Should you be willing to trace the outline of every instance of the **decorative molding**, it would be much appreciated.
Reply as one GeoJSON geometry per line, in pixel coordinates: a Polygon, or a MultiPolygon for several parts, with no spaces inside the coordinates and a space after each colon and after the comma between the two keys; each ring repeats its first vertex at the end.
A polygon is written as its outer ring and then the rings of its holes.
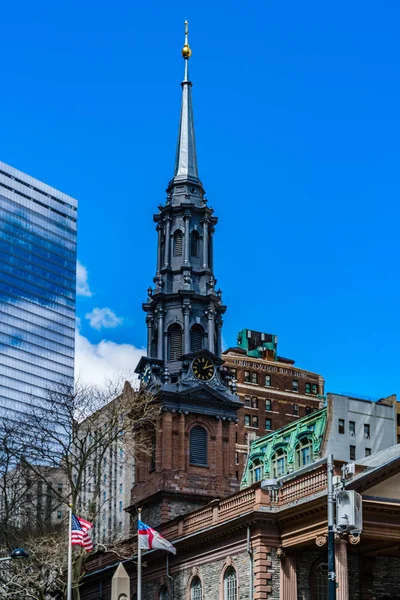
{"type": "Polygon", "coordinates": [[[319,535],[315,538],[315,542],[318,547],[322,547],[326,545],[327,541],[327,536],[325,535],[319,535]]]}

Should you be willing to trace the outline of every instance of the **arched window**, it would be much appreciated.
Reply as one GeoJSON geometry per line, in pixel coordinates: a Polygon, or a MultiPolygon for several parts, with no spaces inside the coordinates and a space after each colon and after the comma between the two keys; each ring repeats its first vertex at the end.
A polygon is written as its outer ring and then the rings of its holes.
{"type": "Polygon", "coordinates": [[[183,353],[182,344],[182,329],[179,324],[174,324],[169,327],[168,332],[168,361],[174,361],[179,359],[183,353]]]}
{"type": "Polygon", "coordinates": [[[199,255],[199,233],[195,230],[194,230],[191,235],[191,256],[194,257],[198,257],[199,255]]]}
{"type": "Polygon", "coordinates": [[[256,482],[261,480],[262,479],[263,469],[263,465],[261,460],[259,459],[255,459],[252,464],[250,468],[250,482],[252,483],[256,483],[256,482]]]}
{"type": "Polygon", "coordinates": [[[160,590],[159,595],[159,600],[169,600],[169,592],[168,588],[164,585],[163,585],[160,590]]]}
{"type": "Polygon", "coordinates": [[[207,458],[207,432],[202,426],[196,425],[190,431],[190,463],[195,465],[208,466],[207,458]]]}
{"type": "Polygon", "coordinates": [[[312,442],[310,438],[305,438],[300,441],[296,447],[295,452],[295,465],[297,469],[310,464],[312,459],[312,442]]]}
{"type": "Polygon", "coordinates": [[[226,570],[224,576],[224,600],[237,600],[237,580],[236,573],[235,569],[230,565],[226,570]]]}
{"type": "Polygon", "coordinates": [[[192,352],[196,352],[203,349],[203,338],[204,332],[203,328],[199,325],[198,326],[197,324],[192,326],[191,331],[191,350],[192,352]]]}
{"type": "Polygon", "coordinates": [[[202,600],[202,587],[200,578],[196,575],[192,580],[190,587],[190,600],[202,600]]]}
{"type": "Polygon", "coordinates": [[[312,570],[311,575],[311,596],[312,600],[328,600],[328,565],[325,563],[320,563],[312,570]]]}
{"type": "Polygon", "coordinates": [[[282,448],[278,448],[271,458],[273,477],[276,478],[285,475],[287,471],[287,452],[282,448]]]}
{"type": "Polygon", "coordinates": [[[173,252],[174,256],[182,256],[183,250],[183,238],[182,231],[178,229],[178,230],[175,231],[173,238],[173,252]]]}

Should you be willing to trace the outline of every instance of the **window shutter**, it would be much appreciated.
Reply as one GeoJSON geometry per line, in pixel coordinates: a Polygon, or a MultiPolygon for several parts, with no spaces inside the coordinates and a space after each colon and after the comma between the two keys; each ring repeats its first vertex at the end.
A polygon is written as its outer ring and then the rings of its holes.
{"type": "Polygon", "coordinates": [[[199,235],[197,231],[193,231],[191,235],[191,256],[194,257],[198,257],[199,255],[199,235]]]}
{"type": "Polygon", "coordinates": [[[207,432],[203,427],[199,426],[194,426],[190,432],[190,463],[196,465],[200,465],[207,466],[207,432]]]}
{"type": "Polygon", "coordinates": [[[183,250],[183,239],[182,232],[181,230],[177,230],[174,235],[174,256],[182,256],[183,250]]]}
{"type": "Polygon", "coordinates": [[[168,337],[168,360],[173,361],[178,360],[181,356],[183,352],[182,345],[182,328],[178,325],[173,325],[169,328],[168,337]]]}
{"type": "Polygon", "coordinates": [[[202,350],[203,346],[203,328],[198,325],[194,325],[191,330],[191,350],[192,352],[196,352],[202,350]]]}

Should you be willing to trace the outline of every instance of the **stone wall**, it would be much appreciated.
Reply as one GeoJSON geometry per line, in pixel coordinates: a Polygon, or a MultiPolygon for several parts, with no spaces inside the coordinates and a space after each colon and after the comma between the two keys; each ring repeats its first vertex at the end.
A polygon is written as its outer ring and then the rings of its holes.
{"type": "Polygon", "coordinates": [[[240,551],[223,557],[219,551],[217,560],[211,554],[206,561],[200,560],[198,566],[186,565],[170,570],[173,578],[172,581],[167,579],[165,575],[165,570],[153,579],[148,579],[144,576],[142,591],[142,600],[158,600],[158,592],[162,584],[169,586],[170,592],[170,598],[172,599],[172,585],[173,587],[173,600],[186,600],[191,597],[188,593],[190,589],[190,584],[193,577],[198,576],[202,582],[203,594],[203,600],[223,600],[223,574],[227,566],[231,565],[236,569],[238,585],[238,600],[249,600],[250,594],[250,567],[249,558],[246,551],[240,551]]]}
{"type": "MultiPolygon", "coordinates": [[[[296,553],[297,581],[297,594],[298,600],[311,600],[310,581],[310,575],[313,565],[322,562],[327,563],[327,551],[326,547],[323,551],[313,550],[296,553]]],[[[349,595],[352,600],[360,600],[359,559],[358,554],[348,553],[349,590],[349,595]]]]}
{"type": "Polygon", "coordinates": [[[400,600],[400,558],[377,557],[373,573],[373,577],[372,596],[373,600],[400,600]]]}

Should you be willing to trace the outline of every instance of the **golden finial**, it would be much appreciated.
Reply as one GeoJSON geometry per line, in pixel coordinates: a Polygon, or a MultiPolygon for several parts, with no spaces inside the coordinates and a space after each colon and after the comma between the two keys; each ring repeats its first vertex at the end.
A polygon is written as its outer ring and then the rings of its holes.
{"type": "Polygon", "coordinates": [[[184,24],[185,24],[185,42],[184,46],[182,50],[182,56],[183,56],[185,60],[189,59],[192,53],[188,42],[188,21],[186,20],[184,24]]]}

